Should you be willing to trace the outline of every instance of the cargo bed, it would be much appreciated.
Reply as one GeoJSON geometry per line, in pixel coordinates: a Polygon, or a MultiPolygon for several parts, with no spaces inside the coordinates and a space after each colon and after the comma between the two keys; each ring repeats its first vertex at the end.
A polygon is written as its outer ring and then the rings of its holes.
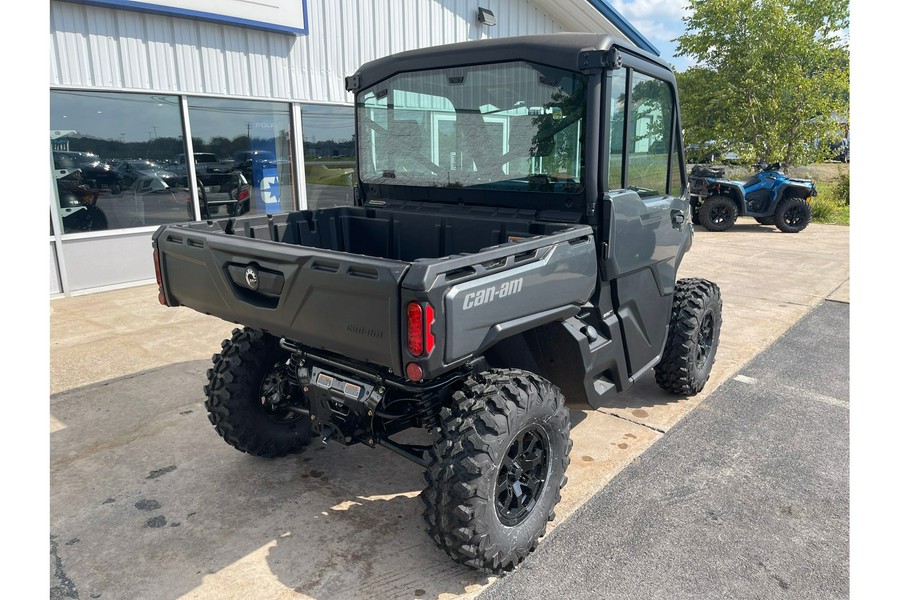
{"type": "Polygon", "coordinates": [[[165,225],[154,234],[154,246],[158,250],[163,293],[168,306],[184,306],[343,357],[402,373],[405,317],[401,308],[411,301],[426,301],[435,311],[434,332],[441,344],[424,362],[430,376],[446,370],[517,327],[505,324],[523,318],[527,324],[567,317],[589,298],[596,276],[596,259],[590,227],[538,220],[536,212],[494,208],[478,209],[402,202],[382,207],[343,207],[257,217],[165,225]]]}

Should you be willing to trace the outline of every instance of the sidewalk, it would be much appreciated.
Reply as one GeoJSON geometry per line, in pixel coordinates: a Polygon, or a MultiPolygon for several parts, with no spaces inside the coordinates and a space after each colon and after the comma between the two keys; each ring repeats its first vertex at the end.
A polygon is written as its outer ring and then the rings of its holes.
{"type": "MultiPolygon", "coordinates": [[[[228,447],[215,433],[204,415],[202,388],[210,358],[235,325],[182,308],[170,309],[157,304],[155,286],[139,287],[51,301],[51,527],[56,563],[66,579],[51,578],[51,586],[76,585],[82,598],[98,592],[104,597],[287,598],[446,598],[475,595],[492,581],[454,564],[433,545],[425,533],[417,496],[424,485],[420,467],[379,448],[317,446],[298,456],[278,461],[255,460],[228,447]]],[[[792,236],[741,218],[733,231],[712,234],[699,227],[678,276],[705,277],[719,283],[724,301],[724,321],[717,361],[708,387],[698,397],[683,399],[664,394],[648,376],[601,411],[573,405],[572,458],[556,527],[737,371],[825,298],[849,303],[849,227],[814,225],[792,236]]]]}

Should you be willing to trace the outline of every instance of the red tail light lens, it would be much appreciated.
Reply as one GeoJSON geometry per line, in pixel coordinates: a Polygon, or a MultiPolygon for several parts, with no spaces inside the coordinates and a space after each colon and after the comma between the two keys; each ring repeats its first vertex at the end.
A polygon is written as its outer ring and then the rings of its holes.
{"type": "Polygon", "coordinates": [[[410,302],[407,307],[407,348],[413,356],[429,355],[435,347],[435,339],[432,331],[435,315],[433,307],[427,303],[410,302]]]}
{"type": "Polygon", "coordinates": [[[159,287],[162,285],[161,269],[158,249],[153,249],[153,258],[155,270],[156,281],[159,287]]]}
{"type": "Polygon", "coordinates": [[[435,346],[435,340],[432,331],[432,326],[435,319],[434,314],[434,310],[430,304],[425,304],[425,323],[424,327],[425,343],[425,350],[426,354],[430,354],[435,346]]]}
{"type": "Polygon", "coordinates": [[[167,306],[166,298],[162,290],[162,280],[160,263],[159,252],[155,247],[153,251],[153,256],[155,271],[156,280],[158,285],[158,300],[161,305],[167,306]]]}
{"type": "Polygon", "coordinates": [[[238,199],[240,200],[244,200],[249,198],[250,196],[250,190],[245,188],[240,190],[238,199]]]}
{"type": "Polygon", "coordinates": [[[407,307],[407,347],[409,352],[414,356],[419,356],[423,354],[424,348],[424,322],[422,306],[415,302],[410,302],[407,307]]]}

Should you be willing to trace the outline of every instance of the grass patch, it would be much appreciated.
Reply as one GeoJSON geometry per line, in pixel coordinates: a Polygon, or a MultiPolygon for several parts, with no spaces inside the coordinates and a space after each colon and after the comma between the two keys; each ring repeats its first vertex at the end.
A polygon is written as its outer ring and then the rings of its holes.
{"type": "Polygon", "coordinates": [[[336,186],[351,186],[353,183],[353,174],[355,169],[352,166],[348,167],[342,167],[330,168],[324,165],[312,165],[306,164],[306,177],[307,183],[336,186]]]}
{"type": "Polygon", "coordinates": [[[812,217],[813,222],[828,224],[850,225],[850,206],[842,201],[841,197],[844,191],[839,183],[824,182],[816,185],[819,195],[811,199],[812,217]]]}

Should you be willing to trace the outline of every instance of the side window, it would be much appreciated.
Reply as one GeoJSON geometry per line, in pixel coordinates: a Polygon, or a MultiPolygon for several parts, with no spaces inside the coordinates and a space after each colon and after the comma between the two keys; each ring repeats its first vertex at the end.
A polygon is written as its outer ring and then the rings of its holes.
{"type": "Polygon", "coordinates": [[[672,131],[673,102],[671,90],[665,82],[633,71],[631,85],[630,117],[628,121],[628,158],[627,188],[638,192],[641,197],[659,196],[665,194],[667,189],[669,158],[672,146],[672,131]]]}
{"type": "Polygon", "coordinates": [[[624,126],[627,107],[626,69],[619,69],[614,71],[610,79],[611,91],[610,118],[610,146],[608,162],[608,179],[609,189],[623,189],[622,179],[625,136],[624,126]]]}

